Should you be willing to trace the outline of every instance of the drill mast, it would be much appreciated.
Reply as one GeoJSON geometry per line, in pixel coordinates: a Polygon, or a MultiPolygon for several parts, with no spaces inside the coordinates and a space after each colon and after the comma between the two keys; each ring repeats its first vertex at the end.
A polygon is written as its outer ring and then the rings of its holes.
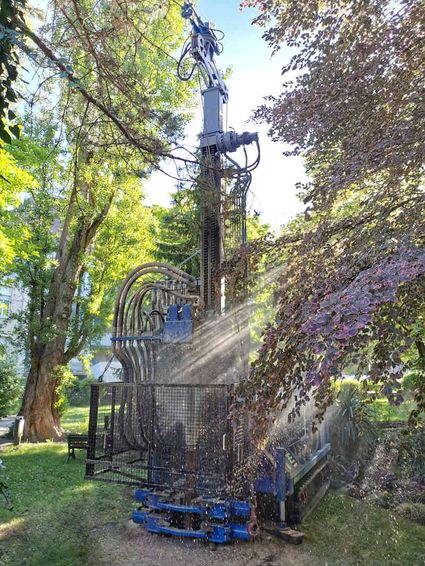
{"type": "Polygon", "coordinates": [[[206,311],[222,313],[225,307],[225,299],[224,284],[214,284],[214,276],[224,259],[227,251],[224,218],[226,212],[230,215],[230,225],[239,224],[239,230],[233,230],[237,240],[233,242],[233,248],[246,241],[246,195],[251,179],[251,172],[259,163],[258,133],[245,132],[240,135],[232,131],[224,132],[224,107],[229,98],[228,89],[215,63],[215,56],[221,54],[221,47],[214,30],[209,22],[203,22],[190,2],[186,1],[182,8],[182,16],[190,21],[192,28],[191,40],[184,49],[178,67],[179,77],[183,80],[188,80],[192,77],[194,70],[198,68],[204,84],[202,92],[203,116],[203,127],[200,141],[201,163],[201,173],[198,183],[201,194],[201,233],[200,237],[201,267],[201,297],[206,311]],[[251,166],[240,167],[234,159],[229,158],[227,154],[254,142],[258,145],[258,157],[251,166]],[[237,181],[230,195],[226,195],[223,179],[225,168],[227,173],[237,181]],[[181,73],[182,64],[189,55],[194,62],[191,72],[186,76],[181,73]],[[233,204],[233,211],[223,211],[223,196],[233,204]],[[232,167],[226,167],[226,158],[232,167]]]}

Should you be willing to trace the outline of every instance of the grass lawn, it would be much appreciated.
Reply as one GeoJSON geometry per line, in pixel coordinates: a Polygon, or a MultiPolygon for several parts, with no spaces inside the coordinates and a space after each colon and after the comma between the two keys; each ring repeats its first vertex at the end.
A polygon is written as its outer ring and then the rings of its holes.
{"type": "MultiPolygon", "coordinates": [[[[133,507],[132,488],[84,481],[84,452],[77,451],[77,461],[67,462],[66,444],[45,443],[5,449],[2,453],[10,478],[9,482],[14,508],[10,512],[0,501],[0,565],[5,566],[80,566],[94,563],[89,560],[102,545],[101,529],[109,528],[110,536],[117,537],[123,561],[101,563],[129,565],[125,558],[131,545],[137,557],[137,564],[143,565],[143,545],[138,545],[128,534],[120,538],[120,530],[130,516],[133,507]]],[[[330,493],[303,526],[306,536],[303,548],[298,551],[282,544],[279,556],[274,563],[284,565],[290,553],[301,553],[305,560],[294,563],[312,566],[338,565],[345,566],[396,566],[418,566],[424,564],[425,550],[425,527],[392,516],[386,511],[335,493],[330,493]]],[[[174,564],[172,554],[180,544],[175,542],[173,548],[168,538],[158,543],[156,538],[148,540],[148,544],[157,544],[162,552],[172,552],[162,560],[158,561],[158,565],[174,564]]],[[[201,563],[193,560],[194,550],[188,547],[186,560],[195,566],[201,563]]],[[[272,544],[266,540],[247,546],[253,549],[272,544]]],[[[248,560],[239,564],[258,566],[259,562],[248,560]]],[[[239,556],[237,548],[233,544],[230,550],[239,556]]],[[[201,565],[208,566],[209,559],[201,565]]],[[[211,553],[218,557],[220,553],[211,553]]]]}
{"type": "Polygon", "coordinates": [[[77,407],[72,406],[67,409],[63,415],[61,420],[61,424],[63,428],[66,432],[86,434],[88,430],[89,414],[89,406],[77,407]]]}
{"type": "Polygon", "coordinates": [[[415,408],[415,402],[406,400],[399,406],[390,405],[386,398],[378,398],[370,404],[369,408],[370,416],[373,421],[389,422],[400,421],[407,421],[411,411],[415,408]]]}
{"type": "Polygon", "coordinates": [[[386,510],[334,492],[330,492],[312,515],[308,517],[302,529],[306,535],[305,546],[311,554],[311,565],[348,566],[423,566],[425,562],[425,526],[420,525],[395,516],[386,510]]]}
{"type": "Polygon", "coordinates": [[[7,466],[10,490],[13,502],[13,511],[5,509],[4,502],[0,501],[0,565],[52,566],[61,565],[77,566],[84,565],[90,552],[89,532],[100,525],[129,517],[133,505],[128,488],[84,480],[84,461],[85,455],[83,451],[76,451],[76,461],[67,462],[67,448],[65,444],[47,443],[36,445],[23,445],[18,448],[10,448],[2,451],[2,457],[7,466]]]}

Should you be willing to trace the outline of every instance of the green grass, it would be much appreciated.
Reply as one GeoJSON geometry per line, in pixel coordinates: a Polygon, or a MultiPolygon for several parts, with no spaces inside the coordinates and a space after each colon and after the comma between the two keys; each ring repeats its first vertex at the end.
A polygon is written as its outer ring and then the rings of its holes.
{"type": "Polygon", "coordinates": [[[10,448],[2,451],[2,457],[6,463],[13,506],[12,512],[6,509],[4,503],[0,500],[0,565],[11,566],[79,566],[85,564],[90,554],[90,532],[102,524],[126,519],[131,515],[132,503],[128,489],[121,486],[84,481],[84,452],[76,451],[77,459],[67,463],[67,448],[65,444],[53,443],[46,443],[37,445],[22,445],[18,448],[10,448]]]}
{"type": "MultiPolygon", "coordinates": [[[[98,543],[98,527],[112,523],[115,530],[130,517],[133,506],[131,487],[84,481],[84,453],[77,451],[77,460],[67,463],[67,445],[58,443],[46,443],[6,449],[2,454],[8,469],[10,487],[14,508],[10,512],[0,501],[0,565],[6,566],[82,566],[90,562],[91,553],[98,543]]],[[[335,493],[330,493],[303,526],[306,536],[303,551],[309,554],[308,566],[397,566],[418,566],[424,564],[425,548],[425,527],[393,516],[387,511],[335,493]]],[[[132,542],[125,538],[122,551],[125,558],[125,547],[132,542]]],[[[285,556],[285,546],[282,546],[282,560],[285,556]]],[[[143,564],[142,552],[139,564],[143,564]]]]}
{"type": "Polygon", "coordinates": [[[78,407],[70,406],[65,412],[62,417],[61,422],[63,429],[67,432],[84,434],[88,432],[89,410],[89,406],[82,407],[78,407]]]}
{"type": "Polygon", "coordinates": [[[308,519],[301,529],[306,533],[305,545],[311,556],[311,566],[322,566],[326,565],[341,566],[423,566],[425,562],[425,527],[395,516],[388,511],[331,491],[322,503],[308,519]]]}
{"type": "Polygon", "coordinates": [[[373,421],[383,421],[387,422],[402,421],[407,421],[411,411],[415,408],[415,401],[405,401],[399,406],[390,405],[387,399],[379,398],[372,402],[369,407],[370,416],[373,421]]]}

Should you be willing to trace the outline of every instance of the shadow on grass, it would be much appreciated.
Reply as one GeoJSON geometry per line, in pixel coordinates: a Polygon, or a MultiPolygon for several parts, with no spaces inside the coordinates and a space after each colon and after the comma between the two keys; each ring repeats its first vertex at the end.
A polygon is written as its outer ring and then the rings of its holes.
{"type": "Polygon", "coordinates": [[[67,462],[67,445],[50,443],[39,445],[25,445],[19,448],[5,450],[2,455],[8,469],[10,491],[12,496],[13,510],[9,511],[0,506],[0,564],[5,565],[49,566],[78,565],[86,563],[95,542],[90,533],[98,526],[110,522],[126,520],[131,513],[132,505],[129,488],[88,481],[84,480],[84,453],[78,455],[76,461],[67,462]]]}

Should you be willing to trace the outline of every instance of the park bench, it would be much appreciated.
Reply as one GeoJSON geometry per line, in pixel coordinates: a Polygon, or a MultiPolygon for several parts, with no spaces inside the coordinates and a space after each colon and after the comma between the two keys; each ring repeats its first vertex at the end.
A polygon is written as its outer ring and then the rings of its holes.
{"type": "Polygon", "coordinates": [[[88,444],[88,435],[78,434],[72,434],[67,436],[68,448],[68,462],[71,458],[75,459],[75,449],[82,449],[87,450],[88,444]]]}

